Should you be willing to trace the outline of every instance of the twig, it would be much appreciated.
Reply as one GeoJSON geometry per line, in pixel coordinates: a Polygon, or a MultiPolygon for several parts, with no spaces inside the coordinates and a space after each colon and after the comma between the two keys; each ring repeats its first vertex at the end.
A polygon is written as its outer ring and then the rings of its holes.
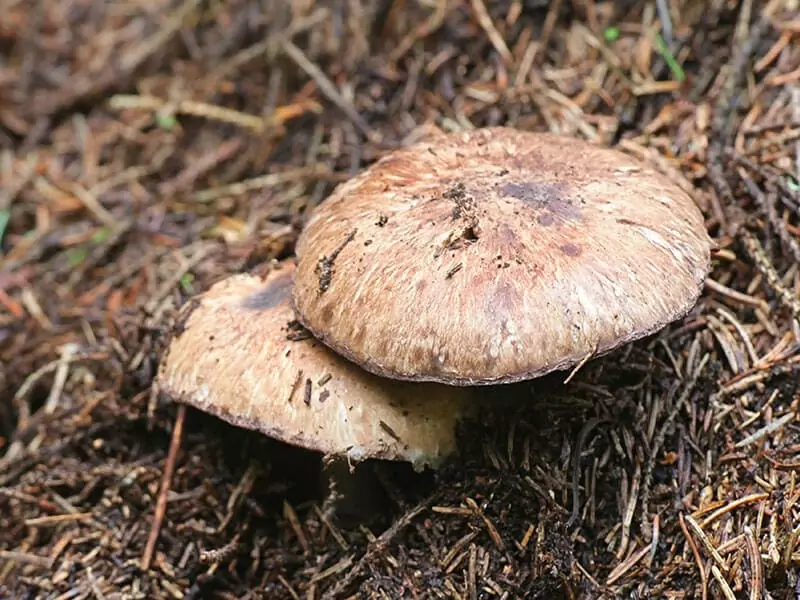
{"type": "Polygon", "coordinates": [[[84,204],[85,207],[103,224],[110,227],[117,227],[118,221],[100,202],[96,196],[77,182],[72,182],[69,186],[75,197],[84,204]]]}
{"type": "Polygon", "coordinates": [[[77,352],[78,346],[72,343],[67,343],[61,349],[61,355],[57,366],[53,384],[44,407],[44,414],[50,414],[54,413],[58,405],[67,377],[69,370],[69,366],[77,352]]]}
{"type": "Polygon", "coordinates": [[[723,507],[715,511],[708,516],[704,518],[700,525],[702,528],[707,526],[721,516],[739,508],[745,505],[765,500],[769,498],[769,494],[762,492],[745,496],[729,503],[723,507]]]}
{"type": "Polygon", "coordinates": [[[581,459],[587,439],[592,430],[600,424],[610,422],[606,419],[598,418],[592,418],[584,424],[579,433],[573,450],[572,461],[572,512],[566,524],[567,529],[571,527],[579,521],[581,515],[580,490],[581,459]]]}
{"type": "Polygon", "coordinates": [[[709,290],[742,304],[756,308],[760,308],[766,312],[769,310],[769,306],[765,300],[748,295],[723,285],[708,277],[705,281],[705,287],[709,290]]]}
{"type": "MultiPolygon", "coordinates": [[[[63,364],[63,354],[60,358],[47,363],[26,377],[22,384],[15,393],[12,399],[12,404],[18,413],[17,431],[27,427],[31,416],[30,407],[25,398],[42,378],[52,372],[57,372],[63,364]]],[[[0,459],[0,470],[9,466],[22,452],[25,444],[20,440],[15,440],[8,448],[5,453],[0,459]]],[[[84,359],[87,355],[81,354],[72,354],[69,359],[70,362],[84,359]]]]}
{"type": "Polygon", "coordinates": [[[765,195],[752,180],[746,175],[741,167],[737,170],[740,177],[744,182],[751,196],[757,203],[780,240],[783,247],[790,252],[796,262],[800,263],[800,244],[789,232],[786,224],[780,217],[777,212],[773,195],[765,195]]]}
{"type": "Polygon", "coordinates": [[[309,543],[303,530],[299,519],[294,509],[288,501],[284,498],[283,505],[283,517],[287,520],[303,550],[303,555],[307,555],[309,553],[310,549],[309,543]]]}
{"type": "Polygon", "coordinates": [[[641,488],[641,530],[648,541],[651,536],[648,506],[654,468],[657,456],[666,438],[667,433],[680,412],[686,405],[710,357],[709,353],[705,354],[700,363],[692,374],[683,391],[676,401],[654,438],[651,450],[648,456],[643,475],[643,480],[641,488]]]}
{"type": "Polygon", "coordinates": [[[730,382],[723,385],[721,389],[716,393],[716,397],[720,399],[731,396],[733,394],[745,391],[761,383],[780,376],[793,374],[800,369],[800,356],[794,356],[789,361],[774,364],[770,364],[757,367],[746,373],[742,373],[730,382]]]}
{"type": "Polygon", "coordinates": [[[781,192],[780,199],[782,204],[796,213],[800,213],[800,196],[796,190],[790,189],[786,182],[773,171],[754,161],[742,155],[733,149],[727,149],[726,153],[731,157],[733,161],[745,167],[749,170],[759,175],[763,180],[772,184],[781,192]]]}
{"type": "Polygon", "coordinates": [[[231,540],[222,547],[218,549],[206,550],[200,552],[199,559],[202,563],[209,564],[214,564],[226,561],[234,554],[238,546],[240,535],[238,532],[231,540]]]}
{"type": "Polygon", "coordinates": [[[759,140],[746,148],[742,153],[746,156],[757,154],[769,148],[780,148],[784,147],[790,142],[800,139],[800,129],[796,128],[794,129],[789,129],[781,133],[774,136],[759,140]]]}
{"type": "MultiPolygon", "coordinates": [[[[631,538],[631,526],[635,512],[636,506],[639,499],[639,491],[641,483],[641,462],[635,465],[629,492],[628,492],[623,514],[621,532],[620,544],[615,554],[618,559],[622,559],[626,552],[631,538]]],[[[646,514],[646,509],[642,512],[646,514]]]]}
{"type": "Polygon", "coordinates": [[[86,571],[88,580],[90,581],[90,586],[96,600],[106,600],[106,596],[101,589],[97,580],[95,577],[91,566],[89,566],[86,571]]]}
{"type": "Polygon", "coordinates": [[[292,598],[292,600],[300,600],[300,597],[291,585],[283,576],[279,574],[277,578],[281,584],[288,591],[292,598]]]}
{"type": "Polygon", "coordinates": [[[631,569],[648,554],[651,552],[652,547],[652,543],[651,543],[634,552],[626,559],[614,568],[608,576],[606,581],[606,585],[611,585],[617,581],[631,569]]]}
{"type": "Polygon", "coordinates": [[[751,339],[744,326],[736,317],[732,312],[723,307],[720,307],[715,310],[719,317],[732,325],[734,329],[739,335],[752,365],[758,364],[760,359],[751,339]]]}
{"type": "Polygon", "coordinates": [[[299,180],[330,176],[330,171],[324,167],[315,166],[311,167],[302,167],[278,173],[271,173],[226,185],[214,187],[196,192],[190,197],[188,201],[199,203],[208,203],[227,196],[240,196],[255,191],[299,180]]]}
{"type": "MultiPolygon", "coordinates": [[[[208,79],[210,89],[216,90],[219,81],[226,77],[230,77],[238,70],[249,62],[264,55],[274,55],[280,50],[280,41],[275,39],[275,36],[267,36],[263,40],[244,49],[224,62],[214,69],[208,79]]],[[[292,23],[284,33],[287,38],[291,38],[330,18],[330,9],[323,7],[319,7],[311,14],[292,23]]]]}
{"type": "Polygon", "coordinates": [[[708,587],[707,576],[699,551],[693,537],[688,530],[685,521],[683,514],[679,512],[679,523],[685,538],[690,547],[696,563],[701,578],[702,596],[702,600],[706,600],[708,587]]]}
{"type": "Polygon", "coordinates": [[[182,263],[180,267],[174,271],[171,275],[156,291],[148,300],[144,307],[145,312],[151,315],[157,314],[165,298],[167,298],[174,288],[186,274],[208,256],[215,246],[202,241],[191,246],[184,247],[179,254],[182,263]],[[191,256],[187,257],[183,254],[193,250],[191,256]]]}
{"type": "Polygon", "coordinates": [[[541,56],[545,54],[548,45],[559,16],[562,4],[562,0],[554,0],[549,3],[548,11],[542,26],[541,35],[531,60],[536,60],[537,56],[541,56]]]}
{"type": "Polygon", "coordinates": [[[59,525],[68,522],[87,520],[94,518],[92,512],[84,512],[82,513],[71,513],[56,515],[50,515],[28,519],[24,522],[27,527],[47,527],[59,525]]]}
{"type": "Polygon", "coordinates": [[[127,110],[132,109],[152,111],[158,111],[166,108],[175,113],[195,116],[211,120],[228,123],[250,130],[256,133],[261,133],[268,124],[264,119],[235,110],[202,102],[185,100],[177,102],[174,106],[166,101],[154,96],[122,94],[118,94],[111,97],[109,101],[109,107],[113,110],[127,110]]]}
{"type": "Polygon", "coordinates": [[[726,600],[736,600],[736,596],[728,583],[725,579],[717,565],[712,565],[711,570],[712,574],[716,580],[720,587],[726,600]]]}
{"type": "Polygon", "coordinates": [[[740,235],[744,246],[749,256],[754,263],[759,272],[763,275],[767,283],[776,293],[780,302],[786,307],[789,308],[795,317],[800,316],[800,300],[797,295],[784,284],[774,266],[767,256],[766,252],[758,239],[749,231],[742,229],[740,235]]]}
{"type": "Polygon", "coordinates": [[[503,61],[507,66],[512,64],[513,60],[511,53],[502,36],[494,24],[488,12],[483,0],[471,0],[471,4],[479,25],[483,29],[492,45],[501,57],[503,61]]]}
{"type": "Polygon", "coordinates": [[[745,547],[750,566],[752,576],[750,583],[750,600],[758,600],[763,597],[763,566],[761,556],[757,542],[750,527],[745,525],[745,547]]]}
{"type": "Polygon", "coordinates": [[[145,571],[149,570],[154,553],[161,526],[166,513],[168,495],[181,441],[186,411],[186,404],[179,404],[168,453],[165,464],[155,510],[154,518],[141,561],[141,569],[145,571]]]}
{"type": "Polygon", "coordinates": [[[368,548],[359,560],[347,574],[339,580],[330,592],[330,597],[336,597],[350,585],[373,557],[386,549],[394,538],[419,515],[428,509],[434,498],[433,494],[404,514],[389,528],[382,533],[368,548]]]}
{"type": "Polygon", "coordinates": [[[374,135],[371,129],[364,119],[360,116],[354,106],[342,96],[336,87],[319,67],[308,59],[304,53],[290,39],[284,38],[281,45],[284,52],[290,58],[316,83],[322,93],[332,102],[345,113],[345,114],[368,139],[373,139],[374,135]]]}
{"type": "Polygon", "coordinates": [[[747,446],[760,440],[769,434],[775,432],[791,422],[796,418],[795,412],[790,412],[769,423],[762,428],[736,443],[735,448],[742,448],[747,446]]]}
{"type": "Polygon", "coordinates": [[[484,512],[472,498],[466,498],[466,503],[475,516],[479,517],[483,522],[490,537],[498,550],[502,551],[505,549],[505,545],[497,529],[490,519],[486,516],[484,512]]]}
{"type": "MultiPolygon", "coordinates": [[[[734,134],[731,124],[737,92],[747,73],[746,64],[763,36],[770,26],[770,19],[763,19],[751,30],[749,38],[744,42],[737,36],[732,46],[738,50],[728,72],[728,77],[718,98],[711,124],[706,164],[709,179],[718,195],[727,206],[733,205],[733,193],[724,173],[724,149],[734,134]]],[[[740,12],[737,32],[742,32],[749,19],[750,11],[743,8],[740,12]]],[[[727,227],[727,219],[722,208],[722,213],[716,215],[722,227],[727,227]]]]}
{"type": "Polygon", "coordinates": [[[706,551],[718,565],[727,571],[728,567],[720,554],[700,526],[688,513],[684,518],[687,523],[694,534],[700,541],[706,551]]]}
{"type": "Polygon", "coordinates": [[[445,21],[448,10],[448,0],[437,0],[434,12],[431,16],[405,36],[389,56],[389,62],[394,63],[400,60],[413,46],[418,40],[426,38],[438,30],[445,21]]]}
{"type": "Polygon", "coordinates": [[[342,534],[327,515],[315,503],[314,508],[317,515],[336,541],[340,548],[345,552],[349,551],[350,547],[346,540],[342,534]]]}
{"type": "Polygon", "coordinates": [[[50,558],[22,552],[16,551],[0,550],[0,560],[3,560],[27,564],[34,565],[48,569],[52,569],[54,565],[54,560],[50,558]]]}

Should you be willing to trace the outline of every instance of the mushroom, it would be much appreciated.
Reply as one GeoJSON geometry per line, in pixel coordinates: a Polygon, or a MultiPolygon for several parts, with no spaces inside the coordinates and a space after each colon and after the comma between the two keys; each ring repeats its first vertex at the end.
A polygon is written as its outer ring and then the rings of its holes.
{"type": "MultiPolygon", "coordinates": [[[[470,390],[429,383],[417,384],[378,378],[335,354],[296,323],[289,296],[296,264],[288,260],[270,271],[264,278],[241,273],[222,280],[184,306],[177,327],[158,371],[158,390],[179,401],[216,416],[236,426],[256,430],[283,442],[322,453],[333,458],[334,473],[342,459],[348,465],[370,459],[410,462],[416,471],[437,466],[456,449],[456,431],[459,420],[467,416],[475,407],[470,390]]],[[[353,486],[337,474],[339,486],[353,486]]]]}
{"type": "Polygon", "coordinates": [[[516,382],[577,365],[619,346],[654,333],[688,313],[698,300],[711,263],[712,242],[706,231],[702,213],[688,194],[644,163],[614,149],[572,138],[493,127],[464,133],[444,134],[393,152],[335,190],[313,213],[299,238],[293,300],[298,320],[327,346],[376,375],[402,380],[437,382],[460,386],[516,382]]]}
{"type": "Polygon", "coordinates": [[[159,372],[158,385],[167,394],[240,427],[256,430],[283,442],[332,455],[345,455],[352,463],[372,458],[410,462],[418,467],[437,466],[454,450],[456,422],[470,410],[469,390],[434,384],[417,384],[379,378],[336,355],[302,329],[294,319],[289,297],[295,265],[288,261],[262,278],[244,274],[234,275],[218,283],[185,307],[181,330],[173,338],[159,372]]]}

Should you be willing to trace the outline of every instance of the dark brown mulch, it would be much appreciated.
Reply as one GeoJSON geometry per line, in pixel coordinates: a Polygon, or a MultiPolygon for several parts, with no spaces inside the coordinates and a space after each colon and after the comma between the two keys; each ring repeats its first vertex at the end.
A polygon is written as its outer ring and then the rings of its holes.
{"type": "Polygon", "coordinates": [[[145,3],[8,0],[0,4],[0,596],[10,598],[656,598],[799,598],[800,520],[798,393],[800,94],[800,9],[790,0],[606,2],[472,1],[157,1],[145,3]],[[332,518],[319,477],[320,457],[231,427],[190,409],[174,461],[168,459],[177,406],[150,396],[150,384],[177,308],[215,280],[290,254],[303,221],[336,185],[392,149],[437,129],[452,130],[495,124],[579,136],[618,147],[650,161],[695,197],[720,248],[702,299],[690,316],[658,335],[589,364],[565,387],[562,374],[493,391],[502,407],[464,430],[461,455],[436,474],[413,475],[401,465],[371,464],[385,498],[376,517],[358,524],[332,518]],[[146,561],[163,472],[174,466],[153,558],[146,561]]]}

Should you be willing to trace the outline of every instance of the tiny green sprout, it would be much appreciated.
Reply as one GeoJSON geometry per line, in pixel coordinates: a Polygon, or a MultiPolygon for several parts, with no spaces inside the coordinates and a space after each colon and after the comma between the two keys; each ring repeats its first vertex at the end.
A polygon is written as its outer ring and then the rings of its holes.
{"type": "Polygon", "coordinates": [[[76,247],[70,248],[67,252],[67,261],[71,267],[75,267],[83,263],[87,257],[88,253],[87,249],[83,247],[76,247]]]}
{"type": "Polygon", "coordinates": [[[111,234],[112,230],[111,227],[105,226],[100,228],[94,232],[91,238],[91,242],[97,245],[101,244],[107,240],[111,234]]]}
{"type": "Polygon", "coordinates": [[[8,224],[10,219],[10,210],[7,209],[0,211],[0,244],[1,244],[8,224]]]}
{"type": "Polygon", "coordinates": [[[618,40],[621,34],[620,29],[614,26],[606,28],[603,33],[605,41],[609,43],[612,43],[618,40]]]}
{"type": "Polygon", "coordinates": [[[663,38],[659,33],[655,33],[654,38],[656,49],[662,56],[667,64],[675,79],[681,82],[685,80],[685,73],[666,43],[663,38]]]}
{"type": "Polygon", "coordinates": [[[175,128],[177,124],[177,120],[173,114],[169,113],[156,113],[156,123],[158,127],[166,131],[170,131],[175,128]]]}
{"type": "Polygon", "coordinates": [[[187,272],[181,277],[180,282],[181,287],[186,294],[190,295],[194,294],[194,289],[192,285],[194,278],[193,274],[187,272]]]}

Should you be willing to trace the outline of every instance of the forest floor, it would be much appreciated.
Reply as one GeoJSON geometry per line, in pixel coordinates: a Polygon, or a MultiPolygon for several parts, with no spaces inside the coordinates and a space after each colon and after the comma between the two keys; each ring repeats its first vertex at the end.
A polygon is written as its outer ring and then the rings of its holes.
{"type": "Polygon", "coordinates": [[[800,295],[800,8],[796,0],[599,2],[446,0],[339,1],[165,0],[131,2],[3,0],[0,11],[0,597],[17,599],[340,598],[800,598],[800,389],[800,295]],[[192,408],[176,434],[177,404],[151,394],[151,385],[177,308],[221,278],[291,254],[304,218],[341,182],[397,147],[430,134],[496,124],[570,135],[612,145],[651,163],[694,197],[719,248],[702,298],[690,315],[656,335],[585,365],[567,386],[562,373],[497,391],[515,410],[494,411],[462,432],[460,454],[437,472],[414,476],[396,464],[371,464],[385,492],[384,506],[372,519],[356,524],[329,519],[319,482],[320,456],[237,429],[192,408]],[[156,519],[159,498],[166,501],[164,519],[156,519]]]}

